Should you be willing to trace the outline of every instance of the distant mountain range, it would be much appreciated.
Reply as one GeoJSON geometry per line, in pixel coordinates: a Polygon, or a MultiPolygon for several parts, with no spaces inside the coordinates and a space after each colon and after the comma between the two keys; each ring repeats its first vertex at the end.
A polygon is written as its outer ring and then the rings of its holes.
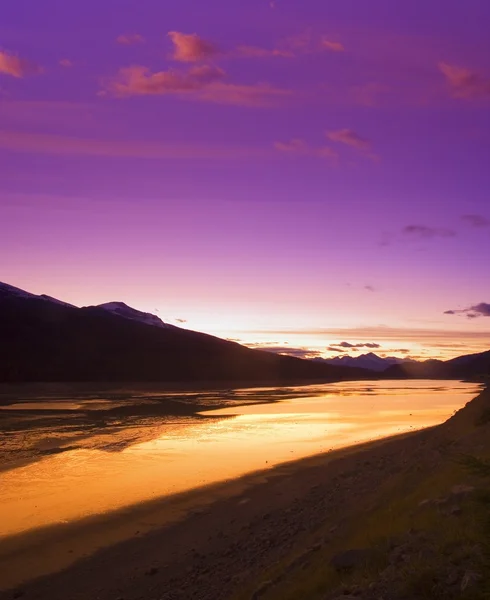
{"type": "Polygon", "coordinates": [[[369,353],[355,357],[345,356],[328,359],[315,358],[314,361],[332,365],[366,369],[376,372],[382,379],[458,379],[473,378],[484,379],[490,377],[490,351],[481,353],[466,355],[446,361],[435,360],[419,361],[395,357],[380,357],[373,353],[369,353]]]}
{"type": "Polygon", "coordinates": [[[337,366],[343,366],[367,369],[377,372],[383,372],[391,366],[407,362],[415,362],[411,359],[407,359],[395,357],[380,357],[374,353],[370,352],[362,355],[352,357],[346,355],[327,359],[321,358],[312,359],[315,361],[337,366]]]}
{"type": "Polygon", "coordinates": [[[144,381],[186,383],[229,382],[278,384],[311,381],[336,381],[374,378],[373,372],[364,370],[318,363],[247,348],[236,343],[166,324],[158,317],[134,309],[120,302],[79,308],[46,295],[36,295],[0,282],[0,382],[48,381],[144,381]]]}

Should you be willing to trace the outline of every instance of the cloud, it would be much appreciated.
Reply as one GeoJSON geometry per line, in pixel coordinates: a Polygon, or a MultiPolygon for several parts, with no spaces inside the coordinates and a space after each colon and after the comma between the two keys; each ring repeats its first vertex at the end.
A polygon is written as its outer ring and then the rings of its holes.
{"type": "Polygon", "coordinates": [[[39,66],[31,62],[16,55],[8,53],[4,51],[0,51],[0,74],[9,75],[16,78],[22,78],[27,75],[40,73],[43,70],[39,66]]]}
{"type": "Polygon", "coordinates": [[[196,158],[209,160],[218,159],[243,159],[251,156],[263,158],[269,154],[260,148],[233,146],[210,146],[194,144],[183,144],[135,141],[94,139],[22,132],[0,131],[0,149],[6,149],[11,151],[62,156],[76,156],[121,157],[148,159],[192,159],[196,158]]]}
{"type": "Polygon", "coordinates": [[[275,105],[278,100],[292,93],[288,90],[277,88],[265,83],[244,85],[222,82],[226,75],[225,71],[219,67],[207,65],[192,66],[187,72],[173,69],[152,73],[149,68],[141,66],[133,66],[120,69],[117,76],[103,83],[103,89],[101,95],[110,95],[118,97],[124,97],[142,95],[157,95],[176,94],[192,99],[222,104],[253,107],[270,106],[275,105]]]}
{"type": "Polygon", "coordinates": [[[197,62],[204,61],[212,57],[218,53],[217,47],[213,44],[202,39],[196,34],[186,34],[172,30],[168,35],[174,45],[174,50],[172,57],[175,61],[184,62],[197,62]]]}
{"type": "Polygon", "coordinates": [[[461,218],[465,223],[473,227],[478,228],[483,228],[490,227],[490,219],[487,218],[481,215],[471,214],[463,215],[461,218]]]}
{"type": "Polygon", "coordinates": [[[381,347],[379,344],[375,343],[358,343],[354,344],[344,341],[342,342],[337,344],[333,344],[332,347],[338,347],[352,349],[357,348],[355,349],[364,348],[376,349],[381,347]]]}
{"type": "Polygon", "coordinates": [[[444,238],[456,237],[456,232],[450,229],[429,227],[422,225],[409,225],[403,228],[402,233],[406,236],[415,239],[421,240],[425,239],[444,238]]]}
{"type": "Polygon", "coordinates": [[[466,68],[442,62],[439,65],[439,69],[444,76],[449,87],[450,93],[454,98],[467,99],[486,99],[490,98],[490,79],[483,76],[479,73],[466,68]]]}
{"type": "Polygon", "coordinates": [[[310,156],[321,158],[325,158],[335,162],[338,160],[338,153],[328,146],[318,147],[314,147],[310,145],[305,141],[296,137],[286,142],[275,142],[274,147],[277,151],[289,154],[297,155],[310,156]]]}
{"type": "Polygon", "coordinates": [[[269,107],[276,106],[286,98],[292,95],[292,91],[282,88],[278,88],[266,83],[262,83],[247,85],[219,82],[203,87],[195,97],[200,100],[221,104],[250,107],[269,107]]]}
{"type": "Polygon", "coordinates": [[[131,34],[122,34],[117,37],[116,40],[117,43],[123,45],[133,45],[145,43],[145,38],[141,35],[137,33],[133,33],[131,34]]]}
{"type": "Polygon", "coordinates": [[[374,286],[370,285],[365,285],[364,288],[367,291],[371,292],[375,292],[376,290],[374,286]]]}
{"type": "Polygon", "coordinates": [[[314,350],[302,347],[297,348],[288,346],[275,346],[259,345],[255,346],[250,344],[247,345],[250,347],[255,347],[260,350],[278,354],[291,356],[304,359],[314,358],[320,356],[321,356],[321,352],[317,350],[314,350]]]}
{"type": "Polygon", "coordinates": [[[475,319],[481,317],[490,317],[490,303],[481,302],[468,308],[459,310],[449,310],[444,312],[444,314],[449,315],[456,315],[460,314],[465,316],[470,319],[475,319]]]}
{"type": "Polygon", "coordinates": [[[344,129],[340,130],[327,132],[327,138],[335,142],[347,145],[355,148],[362,151],[369,151],[371,148],[371,143],[367,140],[358,135],[357,133],[352,130],[348,129],[344,129]]]}
{"type": "Polygon", "coordinates": [[[70,68],[74,66],[72,61],[66,58],[64,59],[59,60],[59,65],[65,68],[70,68]]]}
{"type": "Polygon", "coordinates": [[[346,51],[342,43],[325,36],[320,36],[314,33],[310,30],[306,30],[296,35],[291,36],[285,40],[283,46],[296,54],[312,54],[327,51],[336,53],[346,51]]]}
{"type": "Polygon", "coordinates": [[[204,66],[194,67],[185,72],[173,70],[169,70],[152,73],[149,68],[137,65],[119,69],[118,75],[107,83],[106,91],[117,97],[140,95],[158,95],[194,92],[225,76],[225,72],[218,67],[204,66]]]}
{"type": "Polygon", "coordinates": [[[340,348],[332,346],[330,346],[325,349],[329,352],[336,353],[345,353],[349,351],[343,348],[340,348]]]}
{"type": "Polygon", "coordinates": [[[294,53],[290,50],[282,49],[274,48],[276,49],[267,49],[259,47],[253,46],[248,46],[244,45],[238,47],[236,51],[237,55],[242,57],[249,58],[264,58],[273,57],[290,58],[294,57],[294,53]]]}
{"type": "Polygon", "coordinates": [[[180,318],[176,318],[175,321],[182,324],[185,323],[189,322],[185,319],[180,318]]]}
{"type": "Polygon", "coordinates": [[[329,40],[325,38],[323,38],[321,42],[321,47],[328,50],[335,52],[344,52],[345,50],[344,45],[339,42],[329,40]]]}

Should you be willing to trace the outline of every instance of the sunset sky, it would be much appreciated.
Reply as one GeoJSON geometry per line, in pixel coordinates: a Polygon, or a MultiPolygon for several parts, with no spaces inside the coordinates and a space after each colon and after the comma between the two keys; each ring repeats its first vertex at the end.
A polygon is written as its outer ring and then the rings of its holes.
{"type": "Polygon", "coordinates": [[[18,0],[4,4],[0,24],[0,280],[36,293],[46,293],[80,306],[118,300],[158,315],[165,321],[254,345],[327,356],[369,351],[418,357],[450,357],[490,347],[490,2],[433,0],[244,0],[115,1],[18,0]]]}

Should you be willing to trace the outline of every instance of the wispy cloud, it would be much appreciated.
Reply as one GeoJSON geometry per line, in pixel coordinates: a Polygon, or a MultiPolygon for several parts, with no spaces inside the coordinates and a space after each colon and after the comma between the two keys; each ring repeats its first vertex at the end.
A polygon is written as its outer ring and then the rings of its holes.
{"type": "Polygon", "coordinates": [[[352,343],[345,341],[344,341],[337,344],[333,344],[330,346],[335,347],[347,348],[349,349],[358,348],[356,349],[362,348],[377,349],[381,347],[379,344],[373,342],[361,343],[352,343]]]}
{"type": "Polygon", "coordinates": [[[287,346],[283,347],[266,347],[262,348],[262,350],[270,352],[294,357],[304,359],[309,359],[321,356],[321,353],[318,351],[306,348],[294,348],[287,346]]]}
{"type": "Polygon", "coordinates": [[[481,302],[481,303],[468,307],[470,308],[455,310],[449,310],[444,312],[444,314],[449,315],[465,315],[468,319],[473,319],[481,317],[490,317],[490,303],[481,302]]]}
{"type": "Polygon", "coordinates": [[[316,147],[309,145],[306,141],[296,138],[285,142],[276,142],[273,147],[278,151],[284,153],[294,155],[312,156],[314,157],[327,159],[336,162],[338,159],[338,153],[328,146],[322,146],[316,147]]]}
{"type": "Polygon", "coordinates": [[[267,83],[260,83],[247,85],[222,82],[216,82],[211,85],[203,86],[195,96],[196,99],[204,101],[222,104],[255,108],[264,108],[276,106],[292,95],[292,91],[284,88],[279,88],[267,83]]]}
{"type": "Polygon", "coordinates": [[[365,290],[371,292],[375,292],[376,290],[377,289],[373,286],[368,284],[369,285],[365,285],[364,288],[365,290]]]}
{"type": "Polygon", "coordinates": [[[117,43],[123,45],[133,45],[145,43],[145,38],[141,35],[137,33],[130,33],[128,34],[122,34],[117,37],[116,40],[117,43]]]}
{"type": "Polygon", "coordinates": [[[490,98],[490,78],[484,76],[478,72],[467,68],[449,64],[441,61],[439,68],[445,78],[452,96],[456,98],[472,100],[473,99],[486,99],[490,98]]]}
{"type": "Polygon", "coordinates": [[[456,232],[450,229],[431,227],[423,225],[408,225],[403,228],[402,233],[407,237],[412,239],[423,240],[438,238],[450,238],[456,236],[456,232]]]}
{"type": "Polygon", "coordinates": [[[354,131],[348,128],[344,129],[326,132],[326,138],[334,142],[353,148],[366,157],[376,162],[380,160],[378,155],[372,151],[372,144],[370,140],[362,137],[354,131]]]}
{"type": "Polygon", "coordinates": [[[185,34],[181,32],[172,31],[167,34],[174,45],[174,49],[172,55],[173,60],[181,62],[198,62],[207,60],[218,53],[218,48],[213,44],[203,39],[196,34],[185,34]]]}
{"type": "Polygon", "coordinates": [[[263,157],[269,154],[260,148],[250,147],[189,144],[167,144],[154,142],[96,139],[20,132],[0,131],[0,148],[18,152],[34,153],[61,156],[77,156],[122,157],[148,159],[192,159],[196,158],[209,160],[218,159],[241,159],[249,157],[263,157]]]}
{"type": "Polygon", "coordinates": [[[468,214],[461,217],[462,221],[471,226],[475,228],[486,228],[490,227],[490,219],[487,218],[481,215],[473,214],[468,214]]]}
{"type": "Polygon", "coordinates": [[[69,59],[66,58],[59,60],[59,65],[65,68],[70,68],[74,66],[73,62],[69,59]]]}
{"type": "Polygon", "coordinates": [[[343,44],[337,41],[330,40],[324,37],[321,41],[321,47],[327,50],[334,52],[344,52],[345,50],[343,44]]]}
{"type": "Polygon", "coordinates": [[[282,98],[291,95],[291,91],[275,87],[265,83],[248,85],[231,83],[222,81],[226,76],[225,71],[217,66],[203,65],[196,65],[185,71],[171,69],[152,73],[149,68],[141,66],[133,66],[120,69],[117,76],[104,82],[101,94],[119,97],[174,94],[196,100],[224,104],[253,107],[262,107],[273,106],[282,98]]]}
{"type": "Polygon", "coordinates": [[[0,74],[9,75],[16,78],[24,78],[26,75],[35,74],[42,72],[42,68],[34,63],[18,56],[14,54],[3,51],[0,51],[0,74]]]}
{"type": "Polygon", "coordinates": [[[275,48],[271,49],[263,48],[255,46],[249,46],[243,45],[237,47],[236,51],[236,55],[240,57],[249,58],[266,58],[273,57],[290,58],[294,57],[294,53],[291,50],[275,48]]]}
{"type": "Polygon", "coordinates": [[[318,35],[311,30],[307,30],[289,37],[283,42],[283,46],[296,54],[309,54],[318,53],[326,51],[331,52],[345,52],[345,47],[341,42],[330,37],[318,35]]]}
{"type": "Polygon", "coordinates": [[[327,138],[335,142],[350,146],[363,151],[369,151],[371,148],[371,142],[364,138],[352,130],[348,129],[340,129],[342,130],[331,131],[327,132],[327,138]]]}
{"type": "Polygon", "coordinates": [[[167,70],[152,73],[148,67],[134,65],[129,67],[121,68],[117,76],[106,83],[106,91],[112,95],[120,97],[138,95],[157,95],[194,92],[225,76],[225,72],[218,67],[206,66],[195,66],[187,71],[167,70]]]}

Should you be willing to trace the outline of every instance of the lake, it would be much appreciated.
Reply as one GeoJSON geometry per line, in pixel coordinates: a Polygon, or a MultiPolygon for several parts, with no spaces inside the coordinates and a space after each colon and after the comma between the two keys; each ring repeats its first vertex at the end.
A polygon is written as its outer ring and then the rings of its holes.
{"type": "Polygon", "coordinates": [[[229,390],[225,392],[167,393],[132,391],[107,397],[101,394],[47,394],[37,397],[22,395],[1,402],[0,420],[4,434],[1,439],[2,460],[9,458],[0,475],[0,536],[7,536],[44,526],[70,522],[206,485],[235,478],[254,471],[270,468],[285,462],[375,439],[439,424],[478,394],[481,385],[452,381],[370,381],[339,383],[298,387],[229,390]]]}

